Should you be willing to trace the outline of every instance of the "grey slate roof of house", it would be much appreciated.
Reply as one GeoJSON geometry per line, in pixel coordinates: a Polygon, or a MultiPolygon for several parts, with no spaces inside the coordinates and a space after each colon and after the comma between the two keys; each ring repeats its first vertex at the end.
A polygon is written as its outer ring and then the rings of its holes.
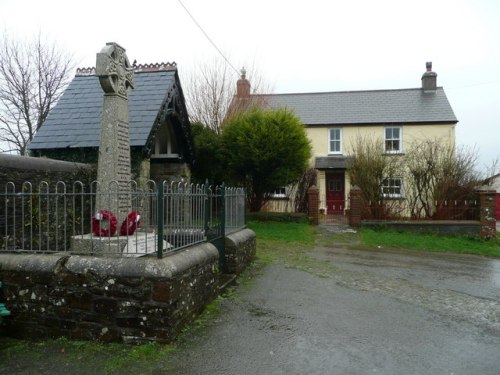
{"type": "MultiPolygon", "coordinates": [[[[70,148],[98,147],[99,143],[103,100],[103,91],[100,85],[98,77],[94,75],[76,75],[59,101],[35,136],[29,147],[32,150],[70,148]]],[[[175,69],[171,70],[148,72],[135,72],[134,77],[134,88],[128,95],[129,113],[130,146],[145,146],[150,136],[154,124],[162,106],[166,100],[177,80],[177,74],[175,69]]]]}
{"type": "Polygon", "coordinates": [[[339,124],[337,125],[424,123],[454,123],[458,122],[444,91],[442,87],[438,87],[434,93],[424,93],[421,88],[409,89],[331,92],[314,93],[277,94],[261,95],[267,105],[274,108],[283,107],[294,110],[305,125],[320,125],[339,124]]]}

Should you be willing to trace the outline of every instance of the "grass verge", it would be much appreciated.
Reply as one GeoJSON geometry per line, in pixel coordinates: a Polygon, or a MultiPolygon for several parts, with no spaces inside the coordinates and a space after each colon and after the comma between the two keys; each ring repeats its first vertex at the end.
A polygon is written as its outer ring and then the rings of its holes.
{"type": "Polygon", "coordinates": [[[361,240],[363,244],[371,246],[390,248],[397,248],[421,250],[440,252],[462,253],[492,256],[500,256],[500,241],[495,239],[491,240],[483,240],[475,236],[446,236],[431,234],[426,234],[390,231],[383,230],[379,231],[368,229],[362,229],[361,234],[361,240]]]}
{"type": "Polygon", "coordinates": [[[65,374],[69,372],[73,374],[88,374],[92,373],[101,374],[149,374],[155,371],[163,369],[162,360],[176,351],[176,347],[172,345],[164,345],[156,343],[149,343],[138,345],[128,345],[113,343],[107,344],[91,341],[75,341],[64,338],[34,342],[3,337],[0,342],[0,373],[7,370],[11,373],[22,374],[38,373],[43,374],[65,374]]]}
{"type": "Polygon", "coordinates": [[[336,268],[330,262],[316,259],[309,255],[315,246],[317,235],[316,227],[310,225],[306,223],[287,223],[271,221],[264,222],[260,221],[251,221],[248,225],[250,229],[255,230],[257,237],[257,259],[252,266],[255,267],[259,262],[270,263],[277,262],[282,264],[286,267],[302,270],[316,275],[322,277],[328,277],[331,270],[336,268]]]}

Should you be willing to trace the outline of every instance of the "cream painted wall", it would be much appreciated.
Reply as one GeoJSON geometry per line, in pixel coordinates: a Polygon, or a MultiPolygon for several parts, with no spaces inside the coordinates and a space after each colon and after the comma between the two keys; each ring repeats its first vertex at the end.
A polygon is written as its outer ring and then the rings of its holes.
{"type": "MultiPolygon", "coordinates": [[[[346,156],[352,154],[352,146],[356,139],[361,136],[370,139],[378,139],[381,143],[384,139],[384,130],[386,126],[382,125],[373,126],[355,125],[350,125],[346,126],[311,126],[306,128],[307,135],[311,141],[312,151],[311,165],[314,165],[315,158],[329,156],[329,128],[342,128],[342,154],[332,154],[333,155],[346,156]]],[[[403,149],[403,153],[410,148],[412,143],[427,140],[439,140],[445,146],[446,143],[454,145],[455,141],[455,124],[418,125],[409,124],[400,126],[396,125],[393,126],[402,128],[403,149]]],[[[318,185],[320,200],[320,209],[326,207],[326,173],[323,169],[318,172],[318,185]]],[[[348,209],[348,198],[351,187],[349,175],[346,172],[345,183],[345,192],[346,206],[348,209]]]]}
{"type": "Polygon", "coordinates": [[[325,209],[326,205],[326,174],[324,170],[319,170],[317,176],[317,187],[319,191],[319,197],[320,201],[319,205],[319,209],[325,209]]]}
{"type": "MultiPolygon", "coordinates": [[[[411,144],[416,141],[422,141],[428,139],[434,139],[454,144],[455,136],[455,125],[451,124],[440,125],[404,125],[402,126],[394,125],[394,127],[402,127],[403,148],[403,152],[410,147],[411,144]]],[[[371,139],[378,139],[382,142],[384,138],[384,130],[386,126],[362,126],[351,125],[342,127],[342,155],[345,156],[351,154],[352,144],[359,136],[371,139]]],[[[315,157],[328,156],[329,148],[328,130],[338,126],[323,126],[321,127],[307,127],[306,131],[312,145],[313,150],[311,162],[313,163],[315,157]]]]}
{"type": "Polygon", "coordinates": [[[500,193],[500,175],[499,174],[493,181],[491,188],[496,190],[497,193],[500,193]]]}
{"type": "MultiPolygon", "coordinates": [[[[371,139],[378,139],[381,143],[384,138],[384,130],[386,126],[382,125],[373,126],[357,125],[349,125],[347,126],[314,126],[306,127],[306,132],[311,142],[312,148],[312,156],[310,160],[310,165],[314,167],[315,158],[329,156],[329,134],[328,132],[330,128],[342,128],[342,153],[335,155],[344,156],[351,155],[352,145],[359,136],[371,139]]],[[[444,145],[449,142],[454,145],[455,139],[455,124],[417,125],[409,125],[393,126],[402,128],[403,149],[403,153],[410,148],[412,143],[426,140],[440,140],[444,145]]],[[[328,172],[324,170],[318,170],[317,181],[317,186],[319,190],[320,204],[319,209],[326,209],[326,175],[328,172]]],[[[266,210],[273,211],[284,211],[288,212],[293,208],[289,202],[284,208],[284,202],[272,201],[266,206],[266,210]]],[[[348,199],[351,188],[350,177],[346,172],[345,177],[345,205],[348,210],[349,204],[348,199]]]]}

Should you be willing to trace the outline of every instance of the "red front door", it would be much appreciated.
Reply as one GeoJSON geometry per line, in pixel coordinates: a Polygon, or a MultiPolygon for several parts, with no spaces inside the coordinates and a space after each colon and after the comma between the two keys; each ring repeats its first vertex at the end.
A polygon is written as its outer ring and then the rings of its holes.
{"type": "Polygon", "coordinates": [[[345,204],[345,176],[344,171],[340,173],[331,173],[326,175],[326,188],[327,210],[327,214],[344,214],[345,204]]]}

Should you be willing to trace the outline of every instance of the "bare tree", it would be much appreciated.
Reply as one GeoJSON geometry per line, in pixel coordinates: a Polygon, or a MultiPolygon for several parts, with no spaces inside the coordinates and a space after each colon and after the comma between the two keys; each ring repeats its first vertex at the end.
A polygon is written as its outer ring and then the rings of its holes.
{"type": "Polygon", "coordinates": [[[450,164],[454,157],[454,148],[450,145],[442,145],[439,141],[432,139],[413,143],[405,156],[408,183],[405,190],[411,213],[412,218],[431,218],[435,211],[435,197],[438,185],[443,178],[444,166],[450,164]]]}
{"type": "MultiPolygon", "coordinates": [[[[218,134],[222,133],[223,124],[230,120],[232,115],[239,111],[235,109],[236,84],[239,77],[236,72],[226,61],[221,58],[215,58],[199,65],[195,73],[188,78],[186,87],[184,91],[186,98],[189,116],[191,122],[198,122],[211,129],[218,134]]],[[[269,92],[269,86],[265,84],[261,75],[257,73],[257,69],[248,69],[250,74],[253,99],[259,98],[258,93],[269,92]]]]}
{"type": "Polygon", "coordinates": [[[407,173],[408,187],[406,193],[406,198],[413,218],[430,218],[435,216],[443,206],[451,202],[461,202],[473,199],[475,195],[475,191],[481,183],[481,177],[476,168],[478,155],[476,150],[462,147],[455,149],[454,144],[447,144],[437,139],[430,139],[425,141],[415,142],[405,156],[405,162],[407,173]]]}
{"type": "Polygon", "coordinates": [[[372,202],[383,201],[382,183],[385,178],[399,176],[401,175],[402,161],[400,155],[388,155],[384,153],[384,142],[380,139],[359,135],[350,146],[349,153],[352,157],[348,161],[348,169],[351,180],[351,184],[362,188],[365,199],[372,202]]]}
{"type": "Polygon", "coordinates": [[[294,197],[294,212],[307,212],[308,204],[308,197],[307,195],[308,189],[317,184],[317,171],[315,168],[309,167],[303,174],[299,181],[291,187],[290,195],[294,197]]]}
{"type": "Polygon", "coordinates": [[[483,174],[485,185],[490,186],[493,182],[493,177],[500,173],[500,158],[498,157],[497,157],[491,161],[489,165],[485,165],[483,174]]]}
{"type": "Polygon", "coordinates": [[[482,184],[482,178],[477,168],[478,154],[476,149],[463,146],[456,148],[455,153],[448,152],[449,157],[443,160],[443,164],[441,172],[441,178],[438,182],[434,196],[435,200],[439,202],[447,200],[465,200],[470,199],[476,196],[475,190],[482,184]]]}
{"type": "Polygon", "coordinates": [[[40,34],[31,41],[21,41],[12,39],[5,33],[0,42],[0,151],[16,152],[22,155],[27,154],[27,147],[37,131],[46,119],[50,111],[54,107],[70,80],[70,73],[73,69],[72,57],[58,49],[56,44],[42,39],[40,34]]]}

